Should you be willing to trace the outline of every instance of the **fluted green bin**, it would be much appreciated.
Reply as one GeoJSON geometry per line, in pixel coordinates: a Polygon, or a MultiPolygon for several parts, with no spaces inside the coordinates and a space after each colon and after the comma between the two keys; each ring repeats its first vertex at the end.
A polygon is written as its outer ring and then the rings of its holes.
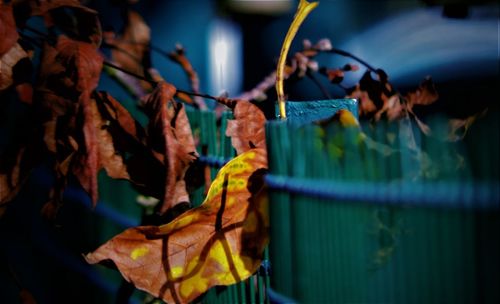
{"type": "Polygon", "coordinates": [[[396,152],[386,155],[360,144],[359,130],[333,126],[323,129],[309,122],[315,119],[303,111],[308,108],[345,109],[357,112],[351,100],[342,99],[307,103],[313,104],[287,103],[295,109],[287,112],[288,120],[267,123],[266,130],[270,174],[266,177],[271,194],[270,201],[271,229],[270,256],[272,267],[271,285],[274,291],[294,301],[302,303],[498,303],[500,298],[497,286],[499,282],[500,235],[498,169],[491,169],[488,165],[498,166],[498,128],[493,128],[496,120],[490,120],[476,130],[475,141],[462,146],[440,142],[418,136],[411,121],[404,119],[396,123],[363,126],[366,135],[396,152]],[[410,144],[411,139],[421,150],[417,157],[410,144]],[[449,158],[460,154],[467,158],[461,162],[449,158]],[[456,165],[464,165],[463,169],[456,171],[456,165]]]}

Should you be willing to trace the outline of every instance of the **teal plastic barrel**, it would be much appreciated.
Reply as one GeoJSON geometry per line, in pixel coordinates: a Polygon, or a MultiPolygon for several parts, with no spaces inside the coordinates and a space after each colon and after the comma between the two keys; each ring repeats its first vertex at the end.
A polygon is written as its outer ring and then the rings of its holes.
{"type": "MultiPolygon", "coordinates": [[[[499,283],[499,245],[500,233],[498,169],[489,168],[488,164],[498,164],[498,128],[485,127],[475,135],[477,140],[464,146],[436,141],[432,138],[420,137],[409,120],[362,127],[366,135],[386,149],[360,142],[360,132],[355,129],[344,129],[334,125],[324,128],[311,124],[311,117],[304,120],[300,112],[290,111],[287,121],[269,122],[266,129],[270,173],[267,177],[270,194],[271,235],[270,256],[272,267],[271,285],[275,291],[300,303],[498,303],[500,296],[495,284],[499,283]],[[410,144],[415,144],[419,149],[412,149],[410,144]]],[[[331,108],[345,108],[345,100],[328,100],[320,103],[332,103],[331,108]]]]}

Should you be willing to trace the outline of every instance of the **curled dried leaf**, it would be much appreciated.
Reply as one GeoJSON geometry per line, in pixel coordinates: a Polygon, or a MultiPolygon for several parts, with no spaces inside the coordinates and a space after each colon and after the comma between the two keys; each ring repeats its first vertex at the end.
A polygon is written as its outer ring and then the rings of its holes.
{"type": "Polygon", "coordinates": [[[231,143],[236,150],[237,154],[241,154],[251,149],[255,148],[266,149],[265,134],[265,126],[266,120],[265,116],[257,106],[246,100],[239,100],[236,104],[233,110],[234,119],[227,122],[226,136],[231,137],[231,143]]]}
{"type": "Polygon", "coordinates": [[[415,105],[430,105],[438,100],[439,96],[434,83],[431,77],[426,77],[419,86],[419,87],[412,91],[408,92],[405,96],[408,105],[411,109],[415,105]]]}
{"type": "Polygon", "coordinates": [[[166,176],[165,192],[160,212],[164,213],[170,208],[181,202],[190,202],[185,187],[184,176],[188,168],[197,159],[197,154],[191,129],[184,107],[181,103],[176,103],[173,98],[176,91],[175,87],[165,82],[159,82],[153,92],[144,98],[144,109],[150,118],[150,122],[148,126],[148,143],[152,149],[162,156],[161,158],[166,168],[166,176]]]}
{"type": "Polygon", "coordinates": [[[485,110],[470,116],[464,119],[450,119],[448,122],[448,133],[447,140],[453,142],[461,140],[465,137],[469,129],[478,119],[482,117],[487,113],[488,109],[485,110]]]}
{"type": "Polygon", "coordinates": [[[11,86],[14,82],[15,77],[14,72],[15,66],[24,59],[28,57],[28,55],[20,45],[16,43],[5,53],[0,57],[0,91],[5,89],[11,86]]]}
{"type": "MultiPolygon", "coordinates": [[[[186,57],[184,48],[181,45],[177,45],[175,51],[169,53],[169,58],[180,65],[182,67],[189,79],[191,88],[194,93],[200,93],[200,87],[198,75],[192,66],[188,58],[186,57]]],[[[202,97],[194,96],[193,99],[198,108],[206,111],[207,107],[202,97]]]]}
{"type": "Polygon", "coordinates": [[[182,214],[168,224],[160,226],[145,226],[129,229],[112,239],[85,257],[89,263],[99,263],[108,260],[113,261],[125,279],[136,286],[167,302],[189,303],[215,285],[227,285],[242,281],[252,275],[260,265],[265,247],[268,242],[268,229],[269,223],[267,207],[267,198],[264,187],[263,174],[267,165],[265,150],[253,149],[233,159],[221,169],[213,183],[203,204],[182,214]]]}
{"type": "MultiPolygon", "coordinates": [[[[124,69],[133,73],[153,79],[154,76],[150,74],[151,62],[150,48],[149,46],[151,38],[150,28],[138,13],[130,10],[127,17],[126,25],[122,33],[117,37],[110,35],[106,36],[105,42],[112,47],[112,60],[119,66],[124,69]]],[[[129,83],[137,82],[141,88],[135,95],[143,97],[142,91],[150,92],[152,88],[149,82],[135,79],[125,78],[123,81],[128,84],[129,83]]],[[[117,77],[121,78],[122,74],[117,72],[117,77]]]]}
{"type": "Polygon", "coordinates": [[[0,41],[0,58],[6,53],[16,44],[19,37],[16,28],[16,24],[14,18],[12,7],[10,3],[0,3],[0,37],[3,37],[0,41]]]}

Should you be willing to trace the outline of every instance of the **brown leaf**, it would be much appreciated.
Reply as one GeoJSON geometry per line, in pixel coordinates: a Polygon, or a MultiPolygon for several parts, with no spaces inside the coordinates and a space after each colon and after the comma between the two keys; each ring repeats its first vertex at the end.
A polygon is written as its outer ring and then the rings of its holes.
{"type": "Polygon", "coordinates": [[[37,302],[34,297],[29,290],[28,290],[24,288],[19,292],[20,303],[23,304],[36,304],[37,302]]]}
{"type": "Polygon", "coordinates": [[[375,72],[376,78],[375,80],[372,76],[372,72],[368,70],[364,74],[355,88],[351,93],[345,97],[350,98],[357,98],[359,101],[360,118],[375,116],[375,120],[380,119],[382,114],[388,111],[391,105],[397,105],[392,98],[396,93],[388,81],[388,75],[382,70],[380,69],[375,72]]]}
{"type": "Polygon", "coordinates": [[[97,87],[102,69],[103,59],[96,46],[90,43],[72,40],[64,36],[60,36],[57,43],[56,48],[58,52],[57,59],[68,71],[67,72],[72,74],[73,81],[76,85],[75,89],[79,92],[92,92],[97,87]]]}
{"type": "Polygon", "coordinates": [[[349,98],[353,98],[358,100],[358,104],[359,114],[360,117],[366,117],[373,113],[377,111],[377,108],[374,102],[370,99],[369,95],[366,91],[362,90],[359,84],[357,84],[355,88],[350,94],[345,97],[349,98]]]}
{"type": "MultiPolygon", "coordinates": [[[[130,10],[127,17],[126,26],[120,36],[116,37],[109,35],[106,38],[105,42],[112,47],[112,59],[117,65],[126,70],[136,74],[145,76],[153,79],[155,76],[150,74],[151,65],[150,42],[151,36],[149,27],[138,13],[130,10]]],[[[152,89],[151,84],[146,81],[141,80],[137,81],[142,89],[148,92],[152,89]]],[[[119,73],[117,77],[122,77],[119,73]]]]}
{"type": "Polygon", "coordinates": [[[170,208],[181,202],[189,201],[184,182],[184,176],[188,168],[197,158],[197,154],[191,129],[184,107],[181,103],[177,103],[173,100],[176,90],[173,86],[164,82],[160,82],[152,93],[144,98],[144,109],[150,118],[150,122],[148,126],[148,141],[153,150],[163,156],[163,161],[166,167],[166,176],[165,194],[160,212],[164,213],[170,208]]]}
{"type": "Polygon", "coordinates": [[[74,85],[73,89],[80,94],[78,98],[78,104],[82,109],[84,122],[83,129],[86,153],[84,157],[86,160],[86,165],[81,173],[78,177],[83,187],[90,195],[94,205],[96,204],[98,195],[97,191],[98,153],[97,129],[94,123],[95,119],[95,111],[93,110],[90,95],[93,90],[97,87],[102,68],[103,58],[93,44],[72,40],[64,36],[60,36],[56,48],[58,54],[56,58],[62,65],[67,67],[66,73],[70,73],[69,76],[74,85]]]}
{"type": "MultiPolygon", "coordinates": [[[[183,69],[188,77],[190,82],[191,90],[195,93],[200,93],[200,88],[198,75],[192,66],[188,58],[186,57],[184,48],[180,45],[177,45],[175,51],[168,54],[170,59],[179,64],[183,69]]],[[[202,97],[197,96],[194,96],[193,100],[200,110],[206,110],[207,107],[202,97]]]]}
{"type": "Polygon", "coordinates": [[[5,204],[12,200],[17,195],[27,179],[32,170],[39,162],[41,158],[41,154],[40,150],[29,135],[33,135],[34,131],[29,127],[24,130],[19,130],[19,137],[9,144],[0,154],[0,206],[5,204]]]}
{"type": "Polygon", "coordinates": [[[7,51],[0,59],[0,91],[5,89],[11,86],[14,82],[14,74],[13,70],[17,63],[21,61],[23,58],[27,58],[28,55],[20,45],[16,43],[16,44],[7,51]]]}
{"type": "Polygon", "coordinates": [[[231,137],[231,143],[236,150],[237,154],[241,154],[251,149],[256,148],[266,149],[265,134],[265,128],[266,118],[262,111],[256,106],[250,102],[245,100],[238,100],[233,110],[234,119],[227,122],[226,136],[231,137]]]}
{"type": "Polygon", "coordinates": [[[10,3],[0,3],[0,37],[2,37],[0,40],[0,58],[6,53],[16,44],[19,37],[16,29],[16,25],[13,14],[13,11],[10,3]]]}
{"type": "Polygon", "coordinates": [[[344,70],[340,69],[321,69],[320,72],[326,76],[331,83],[337,84],[343,81],[344,77],[344,70]]]}
{"type": "MultiPolygon", "coordinates": [[[[46,128],[44,138],[49,150],[56,154],[56,165],[55,169],[58,175],[60,190],[64,188],[66,176],[70,170],[68,167],[73,157],[77,156],[79,160],[85,159],[85,165],[72,169],[78,176],[83,188],[89,193],[94,204],[97,200],[97,172],[99,168],[98,158],[98,131],[95,125],[95,105],[90,96],[97,86],[101,72],[103,59],[95,44],[70,39],[65,36],[59,36],[55,48],[45,44],[40,70],[39,85],[36,89],[36,102],[40,105],[42,120],[46,128]],[[84,125],[79,125],[82,120],[84,125]]],[[[55,197],[59,197],[60,193],[56,190],[55,197]]]]}
{"type": "Polygon", "coordinates": [[[461,140],[465,137],[469,129],[478,119],[482,117],[487,113],[488,109],[482,111],[468,117],[464,119],[450,119],[448,122],[448,133],[447,140],[453,142],[461,140]]]}
{"type": "Polygon", "coordinates": [[[189,303],[213,286],[234,284],[252,275],[260,265],[264,249],[268,241],[268,226],[267,197],[263,188],[263,173],[267,165],[266,151],[261,149],[253,149],[235,158],[222,168],[215,179],[203,204],[182,214],[168,224],[161,226],[145,226],[129,229],[112,239],[92,253],[85,256],[88,263],[99,263],[108,260],[113,261],[126,280],[132,283],[138,288],[164,300],[169,303],[189,303]]]}
{"type": "Polygon", "coordinates": [[[401,102],[399,94],[395,94],[389,97],[382,95],[382,99],[383,103],[382,108],[377,111],[374,116],[375,121],[379,121],[384,113],[388,121],[392,121],[402,118],[406,113],[405,108],[401,102]]]}
{"type": "Polygon", "coordinates": [[[13,158],[12,156],[9,160],[5,155],[1,155],[2,157],[0,163],[0,204],[7,203],[15,197],[19,191],[24,179],[21,172],[21,165],[25,151],[22,147],[13,158]]]}
{"type": "Polygon", "coordinates": [[[422,82],[417,89],[409,92],[405,95],[408,105],[411,109],[415,105],[429,105],[435,102],[439,97],[438,93],[435,87],[435,85],[431,78],[432,77],[426,77],[422,82]]]}

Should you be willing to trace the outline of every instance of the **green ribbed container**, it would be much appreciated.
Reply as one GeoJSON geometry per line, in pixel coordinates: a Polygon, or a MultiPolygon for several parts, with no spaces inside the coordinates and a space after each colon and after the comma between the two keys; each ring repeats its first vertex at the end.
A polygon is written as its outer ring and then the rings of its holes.
{"type": "MultiPolygon", "coordinates": [[[[205,156],[216,157],[223,159],[229,159],[235,156],[234,148],[232,147],[230,138],[225,135],[227,124],[227,120],[233,117],[231,112],[223,112],[218,126],[215,112],[211,111],[203,111],[191,110],[187,112],[193,133],[199,137],[197,149],[199,153],[205,156]]],[[[266,303],[268,302],[265,296],[265,286],[269,286],[269,276],[262,274],[257,274],[245,281],[229,286],[220,286],[210,289],[198,302],[207,304],[242,303],[266,303]]],[[[197,206],[204,201],[203,187],[193,192],[191,199],[193,205],[197,206]]],[[[212,168],[212,180],[216,175],[219,168],[212,168]]]]}
{"type": "MultiPolygon", "coordinates": [[[[272,266],[271,287],[277,292],[300,303],[500,303],[500,295],[497,286],[500,281],[500,218],[497,202],[489,205],[497,207],[478,210],[470,205],[461,205],[460,183],[466,181],[488,181],[498,185],[499,144],[498,115],[471,129],[473,139],[463,145],[439,142],[432,138],[419,137],[415,131],[412,139],[403,135],[415,127],[409,121],[371,126],[362,126],[365,133],[374,140],[399,151],[387,156],[359,144],[359,133],[355,130],[331,126],[324,129],[309,123],[315,118],[310,115],[303,116],[305,109],[331,103],[330,109],[346,108],[357,113],[350,100],[329,100],[320,102],[286,103],[300,110],[287,112],[288,120],[268,122],[266,130],[270,174],[287,177],[304,178],[327,187],[335,187],[334,182],[354,182],[361,193],[367,183],[376,182],[390,183],[402,181],[450,182],[450,202],[440,207],[423,207],[417,203],[410,206],[401,204],[374,204],[368,201],[348,201],[321,199],[306,195],[272,190],[270,204],[271,226],[270,258],[272,266]],[[416,160],[408,144],[410,139],[426,154],[416,160]],[[463,166],[459,171],[455,169],[458,164],[463,166]],[[417,178],[416,172],[425,172],[417,178]]],[[[498,199],[498,186],[486,190],[498,199]]]]}

